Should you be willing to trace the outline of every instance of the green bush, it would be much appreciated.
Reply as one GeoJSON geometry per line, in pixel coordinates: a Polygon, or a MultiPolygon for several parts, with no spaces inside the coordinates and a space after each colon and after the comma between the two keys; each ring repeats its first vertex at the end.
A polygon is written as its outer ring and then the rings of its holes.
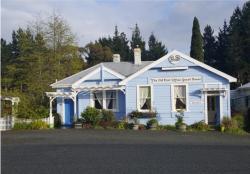
{"type": "Polygon", "coordinates": [[[130,130],[130,124],[127,122],[122,123],[124,124],[124,129],[128,130],[129,128],[130,130]]]}
{"type": "Polygon", "coordinates": [[[244,127],[244,116],[240,115],[237,115],[231,118],[236,121],[239,129],[243,129],[244,127]]]}
{"type": "Polygon", "coordinates": [[[94,129],[105,129],[101,126],[97,125],[92,125],[91,128],[94,129]]]}
{"type": "Polygon", "coordinates": [[[237,130],[238,128],[238,126],[237,121],[228,117],[223,117],[222,121],[221,122],[221,126],[225,126],[225,131],[226,129],[233,130],[237,130]]]}
{"type": "Polygon", "coordinates": [[[61,125],[61,118],[60,114],[56,113],[53,113],[54,119],[54,126],[56,127],[60,127],[61,125]]]}
{"type": "Polygon", "coordinates": [[[29,124],[27,123],[15,123],[13,128],[11,129],[14,130],[20,130],[29,129],[29,124]]]}
{"type": "Polygon", "coordinates": [[[209,125],[204,122],[204,120],[197,122],[189,126],[193,129],[199,131],[208,131],[210,129],[209,125]]]}
{"type": "Polygon", "coordinates": [[[146,112],[142,112],[135,110],[136,111],[132,111],[129,115],[129,116],[132,120],[134,117],[141,118],[155,118],[157,116],[157,112],[152,111],[146,112]]]}
{"type": "Polygon", "coordinates": [[[110,121],[115,121],[115,116],[113,111],[112,110],[108,110],[102,109],[101,115],[102,114],[103,121],[109,122],[110,121]]]}
{"type": "Polygon", "coordinates": [[[172,125],[165,125],[165,130],[176,130],[176,126],[172,125]]]}
{"type": "Polygon", "coordinates": [[[115,129],[115,127],[107,126],[106,129],[115,129]]]}
{"type": "Polygon", "coordinates": [[[101,115],[99,110],[93,107],[88,107],[90,106],[86,107],[85,112],[84,110],[81,114],[82,119],[83,118],[85,123],[93,123],[95,125],[99,123],[101,115]]]}
{"type": "Polygon", "coordinates": [[[36,120],[38,121],[32,121],[29,125],[29,129],[48,129],[47,123],[46,122],[41,120],[36,120]]]}
{"type": "Polygon", "coordinates": [[[226,134],[227,133],[236,134],[244,134],[247,133],[243,130],[239,129],[231,130],[233,129],[225,129],[226,134]]]}
{"type": "Polygon", "coordinates": [[[125,129],[125,127],[124,123],[119,123],[116,125],[116,129],[123,129],[121,130],[125,129]]]}
{"type": "Polygon", "coordinates": [[[166,130],[164,125],[158,125],[157,128],[157,130],[166,130]]]}
{"type": "Polygon", "coordinates": [[[157,124],[158,126],[158,122],[157,119],[152,119],[148,121],[147,124],[157,124]]]}

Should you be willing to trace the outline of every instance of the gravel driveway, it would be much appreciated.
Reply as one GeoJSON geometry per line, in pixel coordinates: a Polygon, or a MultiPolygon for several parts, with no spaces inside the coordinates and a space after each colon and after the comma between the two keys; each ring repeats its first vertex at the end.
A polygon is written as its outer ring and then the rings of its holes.
{"type": "Polygon", "coordinates": [[[55,130],[11,131],[1,132],[2,153],[2,174],[43,173],[105,173],[245,173],[250,174],[250,135],[234,135],[217,132],[186,132],[164,131],[143,131],[121,130],[79,130],[71,129],[63,130],[53,129],[55,130]]]}

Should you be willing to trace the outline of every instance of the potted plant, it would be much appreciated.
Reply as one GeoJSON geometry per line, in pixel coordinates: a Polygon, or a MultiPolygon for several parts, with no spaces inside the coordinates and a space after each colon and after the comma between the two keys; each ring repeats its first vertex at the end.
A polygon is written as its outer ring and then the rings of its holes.
{"type": "Polygon", "coordinates": [[[102,121],[97,125],[104,127],[104,128],[109,127],[115,127],[117,123],[115,120],[116,120],[115,116],[113,111],[111,110],[102,109],[101,112],[101,114],[102,118],[101,116],[102,121]]]}
{"type": "Polygon", "coordinates": [[[184,131],[186,131],[186,126],[188,125],[183,122],[184,112],[182,108],[179,110],[178,109],[179,115],[175,115],[176,119],[177,117],[177,122],[174,124],[176,125],[176,129],[184,131]]]}
{"type": "Polygon", "coordinates": [[[157,128],[158,123],[157,119],[152,119],[148,121],[147,124],[147,128],[150,130],[156,130],[157,128]]]}
{"type": "Polygon", "coordinates": [[[79,118],[79,120],[78,118],[76,122],[74,122],[74,128],[77,129],[82,129],[83,121],[83,119],[79,118]]]}
{"type": "Polygon", "coordinates": [[[130,124],[130,129],[134,130],[138,130],[139,126],[139,122],[136,116],[135,118],[134,116],[133,121],[135,122],[130,124]]]}

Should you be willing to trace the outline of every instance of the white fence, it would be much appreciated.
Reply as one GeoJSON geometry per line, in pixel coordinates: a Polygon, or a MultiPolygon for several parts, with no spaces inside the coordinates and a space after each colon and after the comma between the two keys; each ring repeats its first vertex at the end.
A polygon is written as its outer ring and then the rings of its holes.
{"type": "Polygon", "coordinates": [[[26,123],[31,123],[33,121],[37,120],[41,120],[47,122],[48,125],[49,123],[49,117],[40,119],[28,119],[20,118],[16,118],[10,115],[3,117],[0,118],[0,131],[11,130],[13,127],[15,122],[26,123]]]}

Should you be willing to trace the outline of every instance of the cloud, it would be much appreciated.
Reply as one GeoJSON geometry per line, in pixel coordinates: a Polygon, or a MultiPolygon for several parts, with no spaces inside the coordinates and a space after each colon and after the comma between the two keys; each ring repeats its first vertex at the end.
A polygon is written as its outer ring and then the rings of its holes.
{"type": "Polygon", "coordinates": [[[51,13],[53,9],[60,9],[61,13],[66,20],[71,24],[73,32],[77,33],[80,39],[79,42],[79,46],[84,46],[91,41],[93,42],[103,36],[113,36],[115,26],[117,23],[119,32],[124,32],[129,40],[131,37],[132,31],[128,28],[131,24],[133,28],[137,22],[141,32],[141,34],[147,43],[151,32],[154,32],[155,36],[167,46],[169,51],[175,49],[189,55],[191,39],[193,18],[196,16],[200,22],[201,32],[202,34],[205,26],[208,24],[215,30],[215,35],[219,31],[219,27],[222,27],[225,19],[229,21],[230,17],[237,5],[241,8],[244,2],[242,1],[160,1],[121,1],[117,2],[109,1],[102,2],[92,1],[38,1],[39,2],[26,1],[14,2],[4,1],[2,4],[2,29],[1,31],[2,37],[8,41],[11,41],[11,33],[19,27],[25,27],[27,25],[27,21],[32,21],[34,16],[40,12],[44,15],[47,13],[51,13]]]}

